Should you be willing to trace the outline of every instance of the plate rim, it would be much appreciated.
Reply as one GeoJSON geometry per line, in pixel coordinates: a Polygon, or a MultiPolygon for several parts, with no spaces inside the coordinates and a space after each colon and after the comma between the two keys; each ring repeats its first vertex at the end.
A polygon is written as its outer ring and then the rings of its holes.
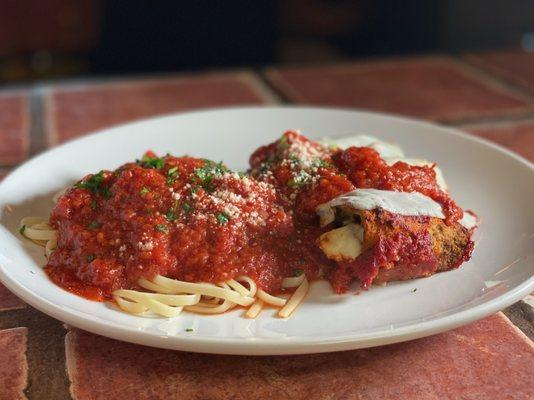
{"type": "MultiPolygon", "coordinates": [[[[84,330],[115,339],[159,348],[217,354],[258,355],[304,354],[336,351],[370,347],[406,341],[447,331],[485,317],[511,305],[524,297],[534,289],[534,276],[511,288],[497,297],[465,310],[442,317],[395,328],[393,334],[384,329],[377,332],[347,335],[337,338],[329,338],[289,337],[284,339],[199,337],[185,334],[169,335],[161,335],[145,334],[133,328],[112,322],[105,322],[84,313],[69,311],[31,291],[25,289],[0,267],[0,280],[7,288],[33,307],[61,321],[84,330]]],[[[468,134],[456,128],[417,119],[371,111],[333,107],[316,107],[288,105],[289,106],[249,106],[214,108],[167,114],[137,120],[104,128],[73,139],[38,154],[22,163],[10,172],[0,185],[0,190],[5,182],[17,171],[29,162],[33,162],[47,156],[52,151],[98,135],[113,134],[112,130],[121,130],[130,126],[197,114],[201,114],[248,111],[269,111],[273,112],[285,110],[343,112],[356,114],[361,118],[370,117],[387,119],[393,123],[398,122],[420,125],[434,130],[439,129],[448,133],[491,148],[516,160],[534,172],[534,164],[525,158],[499,145],[482,138],[468,134]]]]}

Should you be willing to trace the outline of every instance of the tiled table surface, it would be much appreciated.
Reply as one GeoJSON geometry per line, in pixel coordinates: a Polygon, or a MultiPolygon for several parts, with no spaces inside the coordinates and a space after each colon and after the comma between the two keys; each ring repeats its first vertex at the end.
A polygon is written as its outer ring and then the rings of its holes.
{"type": "MultiPolygon", "coordinates": [[[[341,353],[292,357],[239,357],[200,355],[154,349],[119,342],[69,328],[26,305],[0,285],[0,400],[21,398],[62,400],[165,399],[391,399],[531,399],[534,395],[533,309],[525,302],[520,302],[501,313],[450,332],[402,344],[341,353]]],[[[514,51],[497,51],[479,54],[356,62],[333,66],[269,68],[264,70],[63,82],[0,90],[0,175],[4,175],[26,158],[46,148],[103,127],[153,115],[217,106],[292,103],[337,106],[388,112],[432,120],[458,127],[500,144],[534,162],[534,56],[514,51]]]]}

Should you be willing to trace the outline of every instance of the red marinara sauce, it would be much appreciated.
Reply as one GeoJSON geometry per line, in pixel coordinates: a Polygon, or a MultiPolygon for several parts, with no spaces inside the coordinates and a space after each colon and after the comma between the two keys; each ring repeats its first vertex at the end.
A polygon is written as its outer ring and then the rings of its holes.
{"type": "Polygon", "coordinates": [[[152,279],[157,274],[186,281],[219,283],[243,274],[250,276],[262,288],[270,293],[280,291],[282,278],[294,275],[296,268],[313,276],[315,267],[297,242],[291,214],[279,204],[276,190],[272,185],[228,170],[224,165],[207,160],[188,157],[177,158],[170,156],[159,158],[148,152],[139,162],[124,165],[115,171],[105,171],[85,177],[61,197],[52,212],[50,222],[58,232],[58,245],[48,261],[46,272],[55,283],[79,295],[97,300],[109,299],[113,291],[120,288],[137,288],[138,278],[152,279]]]}
{"type": "Polygon", "coordinates": [[[369,188],[407,192],[419,192],[431,198],[442,205],[443,213],[445,214],[447,223],[452,223],[462,218],[464,212],[439,186],[436,180],[436,175],[433,166],[415,166],[399,161],[389,167],[376,150],[366,147],[351,147],[345,150],[341,150],[333,155],[334,162],[341,172],[347,175],[350,181],[358,188],[369,188]]]}

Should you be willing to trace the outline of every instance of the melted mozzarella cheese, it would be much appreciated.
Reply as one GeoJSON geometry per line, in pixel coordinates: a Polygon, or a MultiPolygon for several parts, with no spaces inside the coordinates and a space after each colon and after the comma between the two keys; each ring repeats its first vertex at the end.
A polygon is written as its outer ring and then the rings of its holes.
{"type": "Polygon", "coordinates": [[[458,222],[467,229],[471,229],[476,227],[478,225],[478,221],[477,217],[469,213],[464,211],[464,213],[462,219],[458,222]]]}
{"type": "Polygon", "coordinates": [[[372,148],[378,152],[382,158],[391,157],[404,157],[404,153],[400,146],[395,144],[386,142],[374,137],[366,135],[358,135],[354,136],[337,138],[323,138],[320,143],[332,146],[336,146],[342,149],[345,149],[353,146],[358,147],[368,147],[372,148]]]}
{"type": "MultiPolygon", "coordinates": [[[[445,219],[441,205],[429,197],[417,192],[405,192],[389,191],[374,189],[357,189],[335,198],[328,202],[317,207],[316,211],[320,218],[321,226],[325,226],[335,220],[335,207],[346,206],[355,210],[367,210],[382,209],[395,214],[407,216],[427,216],[445,219]]],[[[476,218],[468,213],[464,213],[464,217],[458,222],[468,229],[476,226],[476,218]]]]}
{"type": "Polygon", "coordinates": [[[325,233],[319,237],[318,244],[328,258],[338,261],[345,259],[355,259],[362,253],[363,233],[363,227],[358,224],[350,223],[344,226],[325,233]]]}
{"type": "Polygon", "coordinates": [[[395,214],[410,216],[428,216],[440,218],[444,218],[441,205],[430,198],[417,192],[405,192],[389,191],[374,189],[357,189],[337,197],[330,201],[319,206],[316,211],[320,217],[322,226],[326,225],[334,220],[334,207],[347,206],[355,210],[371,210],[380,208],[395,214]]]}

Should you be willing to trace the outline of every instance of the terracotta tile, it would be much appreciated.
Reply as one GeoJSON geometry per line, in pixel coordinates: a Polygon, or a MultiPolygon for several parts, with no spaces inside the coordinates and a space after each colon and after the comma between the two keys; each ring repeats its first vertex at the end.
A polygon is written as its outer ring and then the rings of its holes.
{"type": "Polygon", "coordinates": [[[497,143],[521,155],[534,163],[534,121],[531,121],[526,122],[512,123],[465,128],[472,133],[497,143]]]}
{"type": "Polygon", "coordinates": [[[67,363],[72,395],[76,400],[153,399],[307,399],[498,399],[526,399],[534,397],[534,388],[531,384],[534,377],[534,349],[532,343],[500,313],[476,323],[439,335],[410,342],[376,348],[336,353],[298,356],[254,357],[204,355],[149,348],[116,341],[77,330],[71,331],[66,338],[67,363]]]}
{"type": "Polygon", "coordinates": [[[0,283],[0,311],[4,311],[9,310],[25,308],[26,304],[16,296],[9,291],[5,286],[0,283]]]}
{"type": "Polygon", "coordinates": [[[18,92],[14,93],[4,93],[0,94],[0,165],[13,165],[23,160],[27,157],[29,150],[29,141],[30,119],[29,100],[26,93],[18,92]]]}
{"type": "MultiPolygon", "coordinates": [[[[9,291],[5,286],[0,283],[0,311],[3,311],[23,308],[27,305],[21,300],[9,291]]],[[[10,172],[4,169],[0,169],[0,181],[10,172]]]]}
{"type": "Polygon", "coordinates": [[[134,80],[130,81],[98,84],[87,84],[70,87],[51,88],[46,98],[45,109],[49,144],[54,144],[102,128],[136,119],[180,111],[221,106],[260,104],[267,102],[270,98],[253,76],[245,73],[233,73],[195,76],[173,79],[134,80]]]}
{"type": "Polygon", "coordinates": [[[500,51],[486,52],[474,54],[470,54],[465,57],[471,63],[514,84],[530,91],[534,91],[534,53],[529,53],[518,50],[504,50],[500,51]]]}
{"type": "Polygon", "coordinates": [[[271,82],[290,100],[301,103],[366,109],[429,119],[447,121],[491,115],[497,115],[521,112],[529,106],[526,100],[487,83],[447,58],[427,58],[398,61],[389,61],[357,63],[345,65],[304,68],[281,68],[268,71],[267,75],[271,82]]]}
{"type": "Polygon", "coordinates": [[[15,328],[13,329],[0,330],[0,400],[6,400],[27,399],[23,392],[27,384],[27,370],[26,353],[27,328],[15,328]]]}

